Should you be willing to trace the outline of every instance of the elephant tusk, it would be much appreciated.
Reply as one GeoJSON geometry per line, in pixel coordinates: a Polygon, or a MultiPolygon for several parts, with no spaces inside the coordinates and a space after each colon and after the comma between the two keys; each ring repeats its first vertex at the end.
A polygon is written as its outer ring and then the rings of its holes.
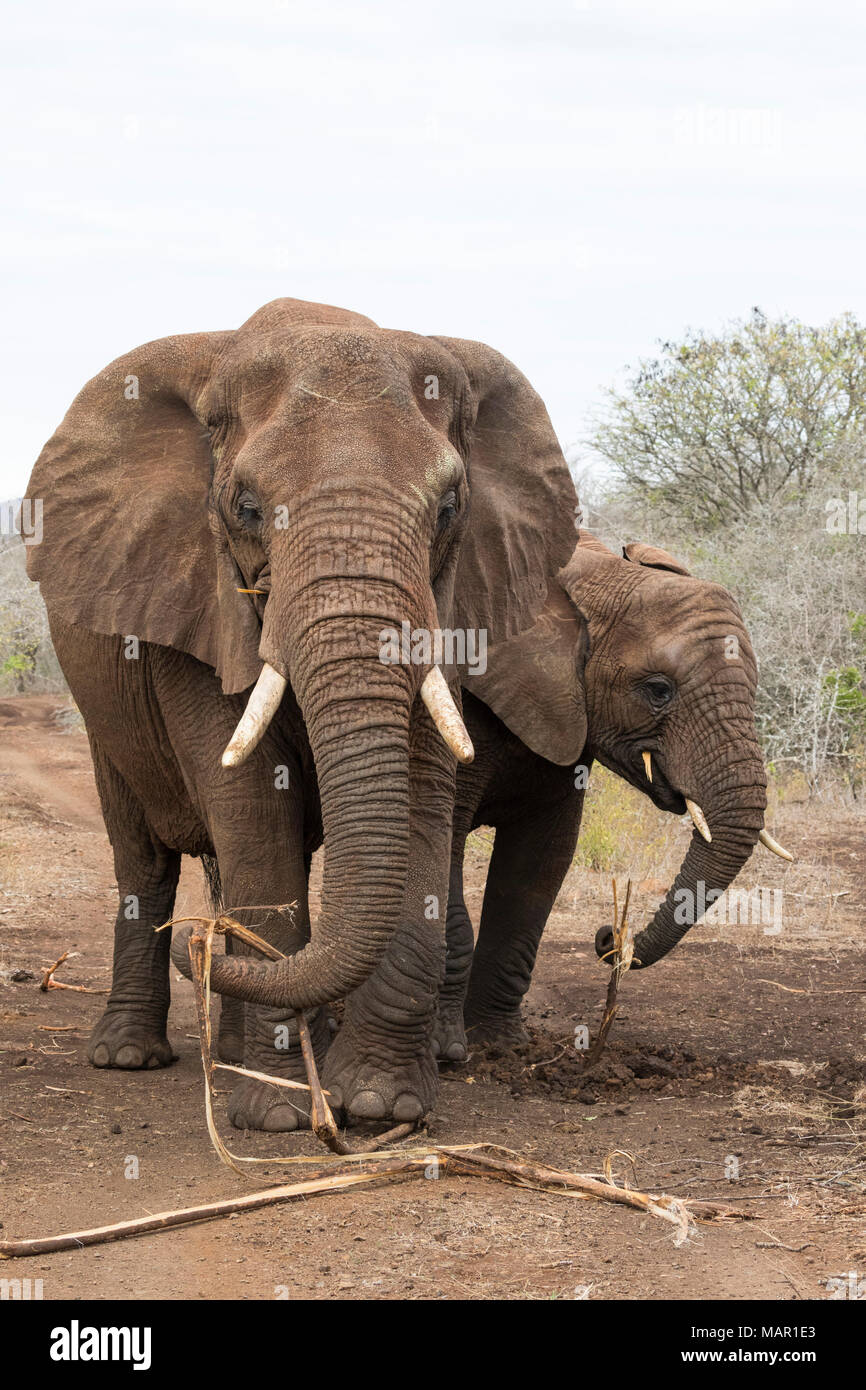
{"type": "Polygon", "coordinates": [[[420,691],[422,700],[445,743],[461,763],[471,763],[474,757],[473,745],[440,668],[432,667],[425,678],[420,691]]]}
{"type": "Polygon", "coordinates": [[[653,780],[651,756],[649,751],[643,751],[642,754],[647,779],[651,784],[653,780]]]}
{"type": "Polygon", "coordinates": [[[695,826],[699,832],[708,843],[713,839],[705,816],[701,808],[694,802],[687,798],[685,798],[687,808],[690,814],[695,826]]]}
{"type": "Polygon", "coordinates": [[[222,766],[235,767],[241,764],[258,744],[266,731],[281,701],[288,681],[267,663],[263,667],[246,707],[233,735],[222,756],[222,766]]]}
{"type": "Polygon", "coordinates": [[[794,862],[794,856],[780,845],[765,829],[761,829],[759,836],[760,842],[769,850],[783,859],[789,862],[794,862]]]}

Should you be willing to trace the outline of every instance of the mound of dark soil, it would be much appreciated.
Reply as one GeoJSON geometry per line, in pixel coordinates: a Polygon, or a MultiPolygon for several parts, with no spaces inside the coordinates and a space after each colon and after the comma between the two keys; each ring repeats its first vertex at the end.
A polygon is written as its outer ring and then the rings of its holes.
{"type": "MultiPolygon", "coordinates": [[[[529,1025],[527,1042],[487,1042],[474,1045],[464,1068],[480,1079],[489,1079],[508,1085],[514,1098],[536,1093],[560,1100],[586,1104],[647,1091],[686,1095],[705,1086],[730,1091],[747,1084],[779,1083],[779,1068],[733,1058],[724,1052],[708,1053],[668,1044],[641,1047],[627,1041],[609,1042],[601,1058],[593,1066],[586,1066],[586,1054],[576,1049],[571,1039],[558,1041],[529,1025]]],[[[792,1076],[792,1089],[807,1085],[810,1091],[820,1090],[848,1105],[864,1079],[861,1067],[850,1057],[829,1057],[826,1068],[808,1078],[808,1084],[792,1076]]]]}

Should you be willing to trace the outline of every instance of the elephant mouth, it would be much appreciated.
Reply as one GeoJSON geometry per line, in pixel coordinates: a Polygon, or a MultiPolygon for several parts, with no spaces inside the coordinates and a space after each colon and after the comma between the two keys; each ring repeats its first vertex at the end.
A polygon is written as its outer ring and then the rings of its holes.
{"type": "Polygon", "coordinates": [[[684,815],[687,811],[685,794],[676,789],[667,778],[656,750],[650,749],[652,776],[652,782],[648,778],[643,757],[643,744],[640,750],[631,751],[624,757],[611,758],[602,753],[596,753],[597,760],[610,770],[628,782],[651,800],[658,809],[679,816],[684,815]]]}

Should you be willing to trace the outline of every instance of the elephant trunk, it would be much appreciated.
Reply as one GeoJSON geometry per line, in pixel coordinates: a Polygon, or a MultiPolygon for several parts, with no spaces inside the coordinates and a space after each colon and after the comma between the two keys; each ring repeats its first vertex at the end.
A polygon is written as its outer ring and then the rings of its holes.
{"type": "MultiPolygon", "coordinates": [[[[265,1007],[310,1008],[342,997],[358,987],[375,968],[400,920],[408,868],[409,818],[409,716],[413,693],[406,668],[382,666],[374,659],[342,662],[338,671],[323,662],[297,695],[305,717],[316,767],[322,808],[325,854],[321,908],[312,941],[296,954],[270,966],[239,955],[213,957],[211,988],[265,1007]]],[[[346,647],[345,625],[339,636],[319,628],[319,639],[332,652],[346,647]]]]}
{"type": "Polygon", "coordinates": [[[703,808],[712,838],[710,843],[695,828],[683,863],[664,901],[647,927],[636,936],[634,944],[634,967],[645,968],[665,956],[700,918],[718,895],[726,890],[749,858],[761,832],[766,804],[766,774],[758,745],[750,738],[748,757],[742,759],[742,743],[718,751],[719,774],[716,785],[709,780],[705,794],[693,797],[703,808]],[[726,763],[735,746],[738,760],[734,764],[726,763]]]}
{"type": "MultiPolygon", "coordinates": [[[[410,787],[409,722],[423,670],[416,665],[381,660],[382,631],[400,631],[404,619],[429,624],[435,611],[426,552],[415,541],[405,515],[396,529],[381,510],[373,531],[349,541],[337,556],[330,521],[340,502],[324,496],[308,508],[304,525],[287,538],[282,566],[272,557],[273,588],[266,608],[260,650],[269,667],[289,678],[303,716],[315,763],[322,813],[325,853],[321,908],[310,942],[297,953],[271,965],[237,954],[213,957],[211,983],[215,991],[267,1007],[306,1010],[342,997],[361,985],[379,962],[401,920],[408,872],[410,787]]],[[[190,973],[183,936],[172,954],[180,968],[190,973]]]]}

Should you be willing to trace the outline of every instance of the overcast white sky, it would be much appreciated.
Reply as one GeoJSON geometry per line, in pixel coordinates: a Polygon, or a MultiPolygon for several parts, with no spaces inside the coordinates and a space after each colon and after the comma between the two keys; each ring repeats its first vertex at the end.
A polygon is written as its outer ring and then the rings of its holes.
{"type": "Polygon", "coordinates": [[[345,305],[391,327],[485,339],[518,362],[545,399],[564,446],[580,439],[605,383],[689,325],[712,329],[756,304],[819,323],[846,309],[866,318],[866,71],[866,23],[850,0],[806,4],[751,0],[472,0],[356,0],[148,0],[147,5],[50,0],[7,11],[3,70],[2,377],[4,433],[0,468],[0,499],[21,493],[36,455],[85,381],[120,352],[169,333],[234,327],[270,298],[287,295],[345,305]]]}

